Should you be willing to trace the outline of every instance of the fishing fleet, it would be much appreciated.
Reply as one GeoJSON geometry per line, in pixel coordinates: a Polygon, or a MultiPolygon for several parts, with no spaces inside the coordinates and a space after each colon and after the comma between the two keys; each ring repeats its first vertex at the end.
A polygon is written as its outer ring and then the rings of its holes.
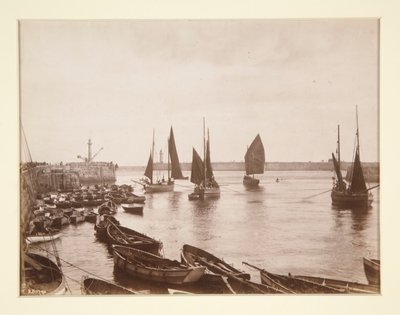
{"type": "MultiPolygon", "coordinates": [[[[146,208],[146,195],[173,192],[176,180],[188,180],[194,184],[193,191],[188,196],[187,202],[195,202],[199,200],[221,198],[222,190],[214,174],[211,159],[210,133],[203,118],[203,157],[193,148],[190,178],[183,176],[172,126],[168,138],[168,160],[167,177],[156,181],[153,175],[155,133],[153,129],[153,139],[147,165],[142,179],[131,179],[143,189],[139,194],[132,185],[121,185],[101,183],[37,194],[34,189],[24,191],[35,201],[31,205],[27,202],[23,203],[23,218],[21,244],[21,295],[58,294],[68,293],[68,287],[62,269],[62,260],[58,255],[54,240],[61,237],[63,228],[71,223],[77,225],[85,221],[93,224],[94,237],[107,245],[112,255],[115,269],[132,281],[144,281],[165,289],[165,293],[176,294],[199,293],[248,294],[323,294],[370,293],[375,294],[380,292],[380,260],[364,257],[364,265],[367,283],[350,282],[344,279],[334,279],[311,275],[275,274],[248,262],[242,263],[259,271],[261,282],[254,281],[248,273],[219,258],[217,254],[208,252],[203,249],[187,244],[182,247],[180,260],[164,257],[162,240],[120,224],[116,217],[117,212],[122,210],[131,215],[143,215],[146,208]],[[47,255],[36,253],[33,249],[45,243],[53,245],[53,252],[47,251],[47,255]]],[[[331,154],[336,177],[331,192],[332,206],[354,209],[369,207],[372,201],[371,189],[378,187],[367,188],[360,159],[358,116],[357,112],[356,145],[350,180],[347,184],[341,173],[340,144],[340,130],[338,125],[337,155],[331,154]]],[[[263,174],[265,169],[265,151],[261,137],[258,133],[245,152],[245,172],[242,184],[250,189],[263,185],[255,175],[263,174]]],[[[81,294],[149,294],[151,290],[135,291],[100,277],[92,277],[88,275],[81,280],[81,294]]],[[[94,158],[90,150],[90,141],[87,164],[94,158]]]]}

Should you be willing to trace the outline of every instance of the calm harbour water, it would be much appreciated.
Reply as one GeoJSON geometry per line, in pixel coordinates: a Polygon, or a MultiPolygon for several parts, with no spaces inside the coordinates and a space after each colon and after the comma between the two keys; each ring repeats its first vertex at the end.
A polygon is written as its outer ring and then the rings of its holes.
{"type": "MultiPolygon", "coordinates": [[[[116,216],[121,224],[163,241],[165,257],[180,260],[180,250],[183,244],[190,244],[208,251],[241,269],[250,273],[253,281],[260,282],[259,273],[242,264],[242,260],[276,273],[322,276],[366,283],[362,260],[364,256],[375,258],[379,257],[379,189],[372,190],[374,201],[370,209],[361,211],[333,209],[331,205],[330,193],[326,193],[310,198],[306,198],[330,189],[332,185],[332,172],[322,171],[268,172],[258,178],[262,179],[258,190],[248,191],[242,184],[243,172],[225,171],[215,173],[215,177],[221,186],[221,195],[219,199],[202,201],[189,201],[187,195],[194,190],[190,181],[176,181],[175,191],[169,193],[147,194],[143,216],[125,213],[121,207],[116,216]],[[274,182],[277,177],[282,180],[278,183],[274,182]]],[[[115,276],[112,255],[107,246],[96,239],[92,223],[85,222],[63,228],[61,238],[55,241],[61,259],[82,269],[69,266],[64,261],[63,270],[67,276],[68,284],[73,294],[80,294],[80,278],[89,272],[106,279],[122,283],[121,279],[115,276]]],[[[142,173],[117,171],[117,184],[133,184],[131,180],[140,178],[142,173]]],[[[50,244],[43,243],[39,245],[52,251],[50,244]]],[[[140,187],[135,187],[135,192],[140,193],[140,187]]]]}

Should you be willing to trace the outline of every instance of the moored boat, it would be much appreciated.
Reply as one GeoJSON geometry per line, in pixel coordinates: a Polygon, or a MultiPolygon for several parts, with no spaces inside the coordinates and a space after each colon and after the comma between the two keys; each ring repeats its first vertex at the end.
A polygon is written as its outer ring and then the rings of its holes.
{"type": "Polygon", "coordinates": [[[380,283],[380,260],[376,259],[372,259],[364,257],[363,262],[365,274],[369,284],[375,285],[379,285],[380,283]]]}
{"type": "Polygon", "coordinates": [[[294,277],[289,274],[288,276],[284,275],[275,274],[262,269],[245,262],[243,263],[251,267],[260,271],[261,283],[262,283],[286,293],[297,294],[331,293],[336,294],[343,293],[343,291],[329,286],[294,277]]]}
{"type": "Polygon", "coordinates": [[[337,159],[332,152],[332,159],[336,175],[336,180],[334,183],[331,193],[332,205],[337,207],[354,209],[361,208],[366,208],[370,206],[373,200],[372,194],[368,191],[371,190],[367,188],[360,159],[359,133],[358,122],[358,112],[357,114],[356,145],[349,185],[344,180],[341,172],[340,145],[340,128],[338,125],[337,155],[337,159]]]}
{"type": "Polygon", "coordinates": [[[121,204],[121,206],[124,210],[126,212],[134,214],[143,214],[143,205],[131,204],[121,204]]]}
{"type": "Polygon", "coordinates": [[[97,214],[92,210],[88,212],[85,217],[85,221],[92,223],[96,223],[98,214],[97,214]]]}
{"type": "Polygon", "coordinates": [[[137,294],[137,292],[128,289],[124,287],[111,282],[91,277],[83,276],[81,282],[81,293],[85,295],[116,295],[133,294],[137,294]]]}
{"type": "Polygon", "coordinates": [[[99,206],[98,210],[98,214],[102,215],[106,214],[107,215],[111,215],[117,213],[117,211],[118,207],[116,203],[111,200],[108,200],[99,206]]]}
{"type": "Polygon", "coordinates": [[[78,223],[85,221],[85,217],[86,217],[84,209],[74,209],[73,213],[72,214],[69,218],[71,223],[75,224],[78,223]]]}
{"type": "Polygon", "coordinates": [[[265,167],[265,154],[264,147],[259,134],[257,135],[251,144],[248,148],[245,155],[245,170],[246,174],[244,175],[243,182],[244,185],[250,187],[258,187],[260,180],[254,177],[255,174],[263,174],[265,167]]]}
{"type": "Polygon", "coordinates": [[[65,294],[66,290],[66,285],[65,278],[60,268],[50,259],[42,255],[26,252],[28,253],[23,253],[23,262],[24,266],[23,270],[21,290],[21,295],[56,295],[65,294]]]}
{"type": "Polygon", "coordinates": [[[160,255],[162,247],[162,242],[156,240],[144,234],[138,232],[129,228],[122,226],[118,226],[112,223],[110,223],[107,228],[107,236],[109,244],[115,244],[142,250],[156,255],[160,255]]]}
{"type": "Polygon", "coordinates": [[[374,285],[348,281],[345,280],[331,279],[323,277],[307,276],[294,275],[293,277],[324,285],[338,289],[344,292],[354,293],[358,293],[375,294],[380,292],[379,286],[374,285]]]}
{"type": "Polygon", "coordinates": [[[26,237],[26,241],[28,244],[33,243],[46,242],[54,240],[60,237],[61,235],[60,231],[59,230],[55,230],[47,229],[49,230],[45,231],[38,232],[34,234],[29,235],[26,237]]]}
{"type": "Polygon", "coordinates": [[[114,253],[114,265],[121,270],[132,276],[152,281],[164,283],[179,284],[190,283],[198,281],[203,275],[205,271],[205,267],[191,267],[184,265],[177,261],[164,258],[136,249],[124,246],[117,245],[113,245],[114,253]]]}
{"type": "Polygon", "coordinates": [[[116,225],[120,224],[118,220],[116,219],[111,215],[110,215],[104,214],[106,215],[98,215],[96,223],[94,227],[96,237],[101,241],[107,242],[106,241],[108,240],[107,233],[107,229],[108,225],[112,223],[116,225]]]}
{"type": "Polygon", "coordinates": [[[250,279],[250,274],[246,273],[235,268],[221,259],[206,251],[202,249],[186,244],[182,246],[181,255],[181,261],[191,266],[196,266],[201,265],[207,268],[208,271],[215,274],[224,276],[229,275],[248,280],[250,279]]]}

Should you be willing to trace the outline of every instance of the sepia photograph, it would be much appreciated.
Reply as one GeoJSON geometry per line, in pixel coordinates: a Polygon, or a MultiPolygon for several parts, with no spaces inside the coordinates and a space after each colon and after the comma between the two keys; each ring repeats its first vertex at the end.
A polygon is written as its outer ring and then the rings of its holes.
{"type": "Polygon", "coordinates": [[[381,295],[380,152],[380,18],[283,18],[279,19],[110,19],[102,20],[22,19],[18,20],[20,189],[19,264],[19,293],[21,297],[108,295],[349,295],[381,295]]]}

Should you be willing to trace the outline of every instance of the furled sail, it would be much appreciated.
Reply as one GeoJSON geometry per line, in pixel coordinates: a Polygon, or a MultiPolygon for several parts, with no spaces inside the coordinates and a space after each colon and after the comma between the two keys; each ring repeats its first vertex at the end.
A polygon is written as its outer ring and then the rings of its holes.
{"type": "Polygon", "coordinates": [[[171,127],[170,131],[170,135],[168,143],[168,148],[171,161],[171,177],[175,179],[184,179],[184,177],[182,173],[178,156],[172,127],[171,127]]]}
{"type": "Polygon", "coordinates": [[[344,184],[342,174],[339,165],[338,161],[336,159],[334,154],[332,152],[332,157],[334,166],[338,181],[338,186],[339,190],[344,190],[344,184]]]}
{"type": "Polygon", "coordinates": [[[204,178],[204,165],[202,160],[199,155],[193,147],[193,153],[192,164],[190,181],[195,184],[199,185],[203,182],[204,178]]]}
{"type": "Polygon", "coordinates": [[[151,183],[153,183],[153,158],[151,152],[150,154],[149,159],[146,167],[144,175],[148,178],[149,178],[151,183]]]}
{"type": "Polygon", "coordinates": [[[360,192],[365,192],[367,188],[366,189],[366,185],[360,160],[359,153],[357,149],[356,151],[355,158],[354,160],[352,172],[351,184],[350,188],[351,192],[355,193],[360,192]]]}
{"type": "Polygon", "coordinates": [[[263,144],[259,135],[258,133],[257,135],[251,144],[247,151],[245,155],[245,163],[246,173],[247,175],[254,174],[262,174],[264,173],[265,163],[265,153],[263,144]]]}

